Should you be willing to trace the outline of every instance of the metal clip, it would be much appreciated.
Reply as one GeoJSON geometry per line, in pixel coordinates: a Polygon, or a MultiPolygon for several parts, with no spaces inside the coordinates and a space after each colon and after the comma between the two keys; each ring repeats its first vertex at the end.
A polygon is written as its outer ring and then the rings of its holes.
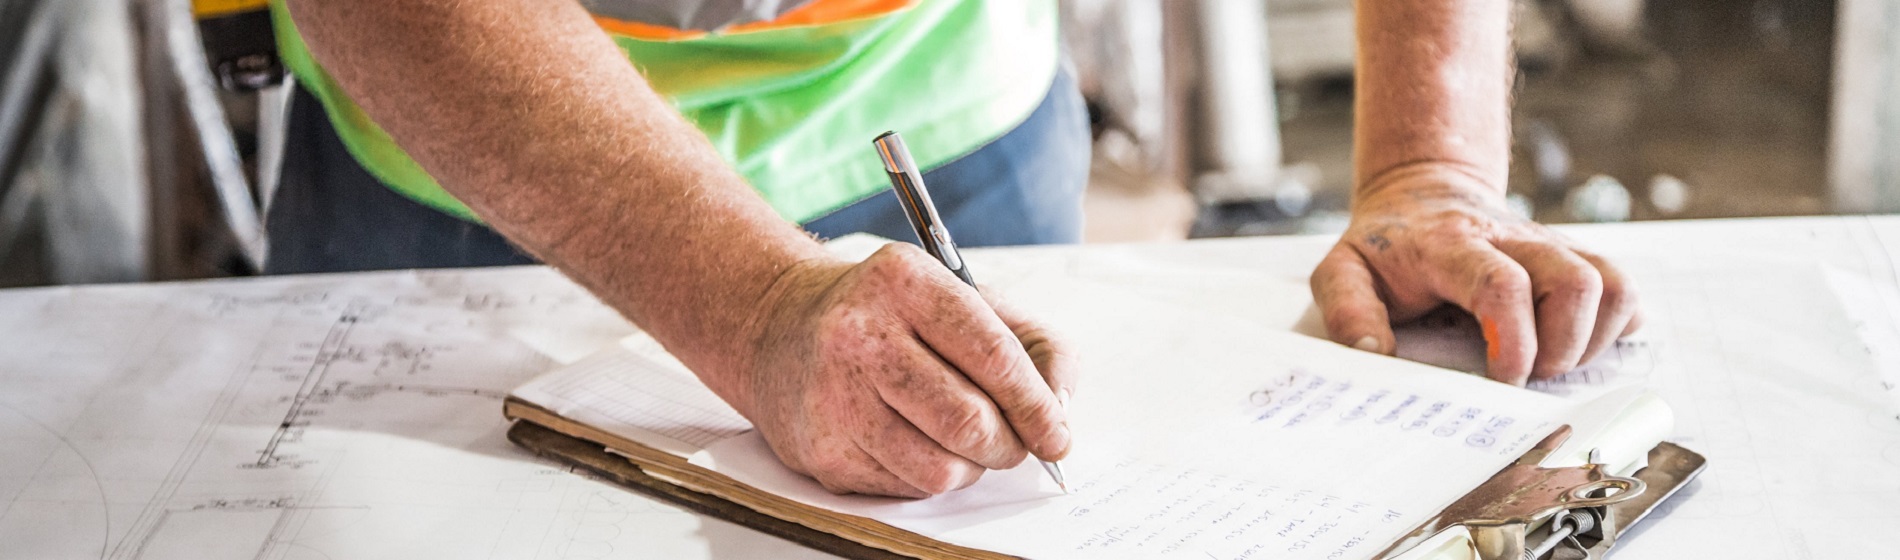
{"type": "Polygon", "coordinates": [[[1540,560],[1560,558],[1599,558],[1611,547],[1621,530],[1616,508],[1608,507],[1641,496],[1648,487],[1643,480],[1606,474],[1593,453],[1591,464],[1574,467],[1544,468],[1539,464],[1571,435],[1569,426],[1558,429],[1513,463],[1386,550],[1381,557],[1408,549],[1445,529],[1461,526],[1469,532],[1478,560],[1540,560]]]}
{"type": "Polygon", "coordinates": [[[1562,558],[1572,560],[1593,560],[1600,555],[1584,542],[1586,538],[1606,549],[1608,544],[1603,542],[1601,517],[1604,510],[1597,508],[1567,510],[1544,527],[1545,533],[1539,540],[1539,544],[1526,550],[1523,560],[1557,559],[1562,558]]]}

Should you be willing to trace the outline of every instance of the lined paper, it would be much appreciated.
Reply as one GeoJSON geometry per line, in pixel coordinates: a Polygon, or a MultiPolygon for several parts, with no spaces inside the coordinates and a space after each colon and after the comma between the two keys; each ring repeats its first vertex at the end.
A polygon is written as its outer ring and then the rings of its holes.
{"type": "Polygon", "coordinates": [[[684,456],[689,455],[715,443],[751,431],[751,424],[676,362],[664,361],[618,347],[549,373],[513,391],[515,396],[561,415],[624,437],[684,456]]]}

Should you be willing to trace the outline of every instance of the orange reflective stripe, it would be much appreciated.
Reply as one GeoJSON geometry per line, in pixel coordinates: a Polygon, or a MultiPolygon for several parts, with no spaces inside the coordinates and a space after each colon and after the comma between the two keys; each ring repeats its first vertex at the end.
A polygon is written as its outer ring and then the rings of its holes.
{"type": "Polygon", "coordinates": [[[914,4],[916,0],[816,0],[786,13],[776,20],[744,24],[733,26],[729,31],[734,33],[762,31],[774,28],[821,25],[884,15],[906,8],[914,4]]]}
{"type": "Polygon", "coordinates": [[[609,33],[646,41],[683,41],[697,38],[707,35],[704,31],[679,29],[671,27],[622,20],[595,15],[594,19],[601,28],[609,33]]]}
{"type": "MultiPolygon", "coordinates": [[[[720,31],[723,34],[737,34],[805,26],[824,25],[884,15],[910,7],[917,0],[815,0],[774,20],[736,25],[720,31]]],[[[706,31],[677,29],[672,27],[596,16],[595,20],[602,29],[614,34],[640,40],[657,41],[682,41],[706,36],[706,31]]]]}

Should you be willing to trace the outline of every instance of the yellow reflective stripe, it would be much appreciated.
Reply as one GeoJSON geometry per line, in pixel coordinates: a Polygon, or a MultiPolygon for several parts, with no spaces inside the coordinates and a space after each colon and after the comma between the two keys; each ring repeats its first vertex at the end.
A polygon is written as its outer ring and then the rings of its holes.
{"type": "Polygon", "coordinates": [[[199,19],[205,19],[227,15],[240,12],[265,9],[269,0],[192,0],[192,10],[195,17],[199,19]]]}

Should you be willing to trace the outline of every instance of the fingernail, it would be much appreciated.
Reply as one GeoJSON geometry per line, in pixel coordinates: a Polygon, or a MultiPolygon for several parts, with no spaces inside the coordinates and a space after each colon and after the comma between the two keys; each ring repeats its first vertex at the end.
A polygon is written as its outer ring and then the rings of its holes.
{"type": "Polygon", "coordinates": [[[1063,407],[1066,410],[1071,394],[1071,390],[1067,388],[1062,388],[1058,394],[1058,399],[1059,405],[1063,407]]]}
{"type": "Polygon", "coordinates": [[[1058,425],[1056,429],[1057,437],[1059,445],[1056,451],[1059,454],[1065,454],[1071,443],[1070,438],[1071,434],[1068,424],[1065,422],[1058,425]]]}
{"type": "Polygon", "coordinates": [[[1371,352],[1377,352],[1380,350],[1378,340],[1372,336],[1364,336],[1353,344],[1353,348],[1364,351],[1371,352]]]}

